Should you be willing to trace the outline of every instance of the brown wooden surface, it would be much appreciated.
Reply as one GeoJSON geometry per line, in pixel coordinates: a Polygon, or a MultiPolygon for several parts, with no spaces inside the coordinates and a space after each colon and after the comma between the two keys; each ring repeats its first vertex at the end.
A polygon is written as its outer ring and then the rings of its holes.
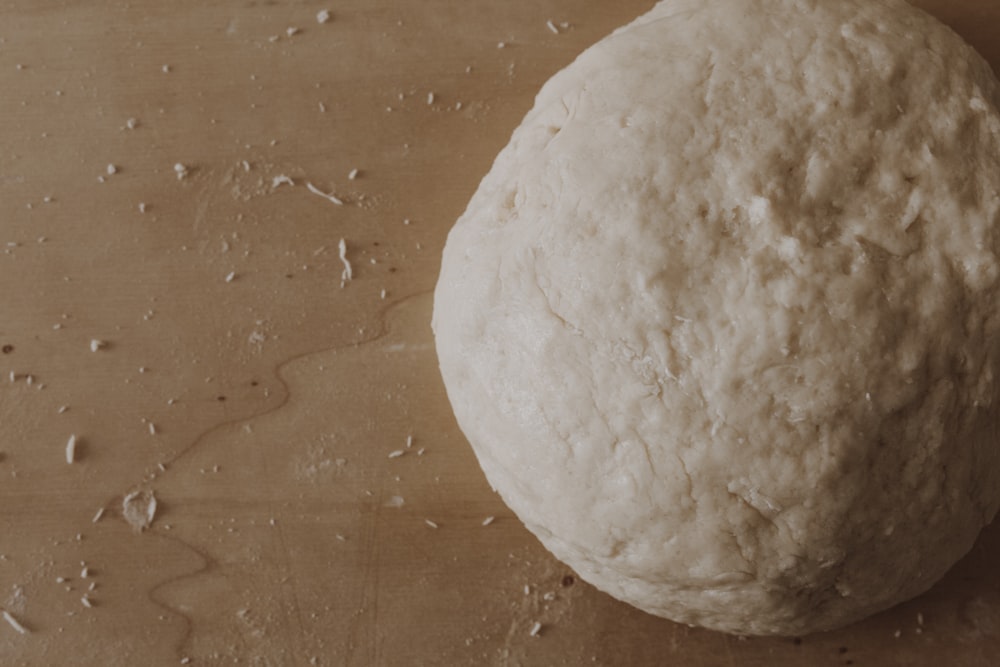
{"type": "MultiPolygon", "coordinates": [[[[445,234],[543,82],[590,43],[652,6],[650,0],[457,1],[203,2],[5,0],[0,8],[0,346],[0,428],[0,605],[28,631],[22,635],[0,619],[0,665],[343,665],[997,665],[1000,657],[1000,525],[987,530],[974,551],[926,596],[840,632],[802,639],[740,639],[680,626],[642,614],[570,578],[491,493],[451,415],[436,367],[429,327],[431,296],[445,234]],[[151,529],[137,534],[122,517],[122,498],[134,490],[152,490],[160,503],[151,529]],[[355,278],[341,289],[340,238],[345,238],[355,278]],[[345,200],[340,207],[307,191],[306,181],[345,200]],[[76,463],[64,461],[69,434],[79,437],[76,463]],[[572,24],[556,36],[545,26],[548,19],[572,24]],[[314,15],[326,6],[334,20],[320,25],[314,15]],[[174,164],[187,165],[188,177],[177,179],[174,164]],[[279,174],[296,185],[271,186],[279,174]],[[92,353],[93,338],[108,344],[92,353]]],[[[923,1],[1000,67],[1000,6],[989,0],[923,1]]]]}

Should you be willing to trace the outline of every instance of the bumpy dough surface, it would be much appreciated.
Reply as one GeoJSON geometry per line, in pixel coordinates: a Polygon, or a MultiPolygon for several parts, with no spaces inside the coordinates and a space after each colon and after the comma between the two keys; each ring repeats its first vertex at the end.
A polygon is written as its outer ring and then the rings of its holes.
{"type": "Polygon", "coordinates": [[[669,0],[597,44],[548,82],[448,237],[432,319],[441,369],[455,413],[491,484],[546,547],[595,586],[646,611],[679,621],[742,634],[798,634],[844,625],[925,591],[966,551],[1000,506],[1000,446],[998,440],[1000,189],[1000,92],[988,65],[956,35],[927,15],[898,0],[669,0]]]}

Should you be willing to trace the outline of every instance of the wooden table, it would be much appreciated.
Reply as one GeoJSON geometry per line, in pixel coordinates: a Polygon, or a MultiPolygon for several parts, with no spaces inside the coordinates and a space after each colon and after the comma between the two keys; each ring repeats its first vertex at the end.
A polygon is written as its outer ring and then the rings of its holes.
{"type": "MultiPolygon", "coordinates": [[[[650,0],[449,1],[203,2],[5,0],[0,6],[0,382],[0,604],[13,622],[0,622],[0,664],[6,665],[768,665],[997,665],[1000,656],[1000,524],[987,529],[975,550],[926,596],[843,631],[800,639],[741,639],[684,627],[636,612],[579,582],[543,550],[489,489],[450,412],[436,366],[429,323],[431,296],[445,234],[544,81],[586,46],[651,6],[650,0]],[[353,274],[345,281],[340,239],[353,274]],[[70,436],[76,435],[72,464],[65,459],[70,436]]],[[[927,0],[921,4],[950,24],[1000,67],[1000,5],[986,0],[927,0]]]]}

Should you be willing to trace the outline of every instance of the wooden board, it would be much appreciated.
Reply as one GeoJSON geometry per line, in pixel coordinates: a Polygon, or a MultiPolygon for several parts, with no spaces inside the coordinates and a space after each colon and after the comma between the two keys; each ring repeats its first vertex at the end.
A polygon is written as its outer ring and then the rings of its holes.
{"type": "MultiPolygon", "coordinates": [[[[683,627],[645,615],[592,590],[550,557],[491,493],[452,417],[436,367],[429,327],[431,296],[445,234],[543,82],[589,44],[652,6],[650,1],[345,0],[331,5],[332,21],[317,23],[318,2],[5,0],[0,6],[0,153],[0,409],[0,604],[26,631],[0,621],[0,665],[677,665],[995,665],[1000,642],[1000,525],[988,529],[973,552],[926,596],[843,631],[802,639],[741,639],[683,627]],[[138,533],[123,516],[123,499],[135,491],[153,492],[158,504],[150,529],[138,533]],[[343,239],[354,276],[343,286],[338,244],[343,239]],[[340,206],[306,189],[307,182],[344,200],[340,206]],[[64,460],[70,434],[78,437],[74,464],[64,460]],[[571,24],[553,35],[545,21],[571,24]]],[[[1000,68],[1000,6],[986,0],[927,0],[921,4],[953,26],[1000,68]]]]}

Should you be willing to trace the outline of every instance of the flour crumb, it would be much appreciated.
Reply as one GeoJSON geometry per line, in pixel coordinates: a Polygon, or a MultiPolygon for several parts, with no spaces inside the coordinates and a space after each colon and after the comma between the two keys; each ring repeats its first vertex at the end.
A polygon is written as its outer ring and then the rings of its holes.
{"type": "Polygon", "coordinates": [[[323,9],[318,12],[316,16],[317,23],[324,24],[328,22],[332,19],[331,12],[327,9],[323,9]]]}
{"type": "Polygon", "coordinates": [[[66,462],[70,464],[74,463],[76,454],[77,438],[76,434],[71,434],[66,444],[65,451],[66,462]]]}
{"type": "Polygon", "coordinates": [[[98,523],[104,515],[105,509],[102,507],[97,510],[97,511],[92,519],[92,523],[98,523]]]}
{"type": "Polygon", "coordinates": [[[92,602],[87,595],[83,595],[85,596],[82,596],[80,601],[83,606],[87,608],[91,608],[93,607],[93,603],[92,602]]]}
{"type": "Polygon", "coordinates": [[[182,180],[186,178],[189,172],[188,167],[182,163],[177,162],[173,168],[175,173],[178,180],[182,180]]]}
{"type": "Polygon", "coordinates": [[[344,267],[342,272],[341,281],[341,288],[343,288],[346,283],[352,280],[353,274],[351,262],[347,258],[347,247],[345,238],[341,238],[338,243],[339,253],[339,257],[344,267]]]}
{"type": "Polygon", "coordinates": [[[1,610],[0,614],[10,627],[20,634],[29,634],[27,628],[20,623],[17,619],[6,610],[1,610]]]}
{"type": "Polygon", "coordinates": [[[292,178],[288,177],[287,175],[281,174],[273,177],[272,182],[272,189],[275,189],[282,185],[294,186],[295,184],[292,178]]]}
{"type": "Polygon", "coordinates": [[[132,491],[124,497],[122,508],[123,516],[137,533],[149,528],[154,519],[157,506],[157,502],[153,491],[149,490],[132,491]]]}
{"type": "Polygon", "coordinates": [[[429,105],[433,105],[435,101],[435,93],[433,92],[429,92],[427,96],[427,104],[429,105]]]}
{"type": "Polygon", "coordinates": [[[69,407],[65,405],[61,405],[57,410],[57,414],[63,414],[69,410],[69,407]]]}
{"type": "Polygon", "coordinates": [[[348,177],[349,180],[356,180],[359,174],[359,171],[356,167],[349,172],[348,177]]]}
{"type": "Polygon", "coordinates": [[[403,497],[396,495],[389,498],[384,504],[385,507],[397,508],[404,507],[405,501],[403,497]]]}
{"type": "Polygon", "coordinates": [[[540,636],[541,628],[542,630],[542,624],[536,620],[533,624],[529,632],[529,636],[536,637],[540,636]]]}
{"type": "Polygon", "coordinates": [[[128,118],[126,122],[125,127],[130,130],[135,130],[138,126],[138,120],[135,118],[128,118]]]}
{"type": "Polygon", "coordinates": [[[290,27],[286,29],[286,33],[288,37],[292,37],[299,34],[301,31],[299,28],[295,27],[290,27]]]}
{"type": "Polygon", "coordinates": [[[405,451],[403,450],[394,450],[388,454],[388,458],[391,459],[402,457],[405,453],[405,451]]]}
{"type": "Polygon", "coordinates": [[[105,341],[98,339],[92,339],[90,342],[90,348],[91,352],[97,352],[107,347],[107,343],[105,341]]]}
{"type": "Polygon", "coordinates": [[[117,174],[118,170],[117,166],[109,163],[106,168],[106,171],[109,176],[117,174]]]}
{"type": "Polygon", "coordinates": [[[146,203],[142,202],[141,201],[138,205],[138,209],[140,213],[146,213],[147,207],[146,203]]]}
{"type": "Polygon", "coordinates": [[[406,442],[405,444],[407,449],[411,449],[413,442],[413,436],[411,435],[407,435],[406,442]]]}
{"type": "Polygon", "coordinates": [[[424,519],[424,523],[431,529],[435,529],[439,528],[439,524],[436,523],[436,522],[429,519],[424,519]]]}
{"type": "Polygon", "coordinates": [[[152,435],[156,435],[158,431],[157,432],[157,428],[155,424],[151,422],[150,421],[147,425],[149,434],[152,435]]]}
{"type": "Polygon", "coordinates": [[[226,275],[224,279],[226,283],[230,283],[234,281],[236,277],[237,274],[235,272],[231,272],[226,275]]]}
{"type": "Polygon", "coordinates": [[[327,193],[319,189],[310,182],[306,182],[307,189],[311,192],[326,199],[334,204],[339,206],[343,205],[343,201],[341,200],[333,194],[327,193]]]}
{"type": "Polygon", "coordinates": [[[552,20],[548,20],[546,23],[547,28],[554,34],[560,34],[559,28],[554,24],[552,20]]]}
{"type": "Polygon", "coordinates": [[[488,526],[492,524],[495,520],[495,516],[490,516],[486,517],[481,523],[482,526],[488,526]]]}

